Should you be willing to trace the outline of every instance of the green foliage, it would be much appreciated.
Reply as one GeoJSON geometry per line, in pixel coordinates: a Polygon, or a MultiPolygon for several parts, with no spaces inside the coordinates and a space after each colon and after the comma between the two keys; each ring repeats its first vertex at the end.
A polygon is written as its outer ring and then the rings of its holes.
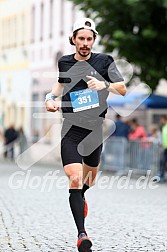
{"type": "Polygon", "coordinates": [[[162,78],[167,79],[167,52],[166,48],[167,42],[167,0],[95,0],[69,0],[80,6],[87,16],[93,18],[97,24],[97,29],[102,38],[100,42],[104,47],[106,52],[111,52],[115,49],[117,49],[120,57],[126,58],[128,62],[135,64],[141,69],[140,74],[139,71],[134,73],[134,77],[139,76],[141,80],[146,83],[154,90],[158,84],[159,80],[162,78]]]}

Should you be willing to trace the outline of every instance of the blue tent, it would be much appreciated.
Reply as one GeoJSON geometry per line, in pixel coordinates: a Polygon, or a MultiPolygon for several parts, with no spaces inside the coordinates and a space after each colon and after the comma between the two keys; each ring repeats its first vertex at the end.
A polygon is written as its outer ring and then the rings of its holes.
{"type": "Polygon", "coordinates": [[[153,108],[162,109],[167,108],[167,97],[157,95],[153,94],[149,95],[148,94],[136,93],[131,93],[127,95],[123,97],[123,96],[114,95],[113,98],[109,98],[107,101],[108,107],[114,107],[114,106],[118,107],[122,107],[133,106],[133,104],[135,105],[136,103],[141,104],[142,107],[149,108],[153,108]]]}
{"type": "Polygon", "coordinates": [[[156,95],[155,94],[151,94],[143,103],[147,108],[155,108],[162,109],[167,108],[167,97],[156,95]]]}

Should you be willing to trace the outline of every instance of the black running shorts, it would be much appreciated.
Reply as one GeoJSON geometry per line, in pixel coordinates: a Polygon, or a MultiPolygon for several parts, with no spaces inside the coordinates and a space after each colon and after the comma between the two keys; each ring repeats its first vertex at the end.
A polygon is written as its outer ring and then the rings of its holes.
{"type": "Polygon", "coordinates": [[[72,125],[67,121],[65,119],[62,127],[61,138],[62,138],[61,143],[61,155],[63,166],[73,163],[84,163],[92,167],[97,167],[100,161],[100,157],[102,149],[102,126],[97,126],[90,130],[90,129],[85,128],[73,125],[72,125]]]}

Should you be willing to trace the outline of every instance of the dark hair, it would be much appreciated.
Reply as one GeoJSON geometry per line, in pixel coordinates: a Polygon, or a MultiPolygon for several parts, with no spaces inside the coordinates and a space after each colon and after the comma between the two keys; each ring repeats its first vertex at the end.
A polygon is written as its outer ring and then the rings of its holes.
{"type": "MultiPolygon", "coordinates": [[[[69,37],[69,41],[71,45],[75,45],[72,40],[73,37],[75,39],[79,30],[80,30],[83,28],[79,29],[73,32],[73,35],[69,37]]],[[[96,35],[94,31],[91,32],[93,32],[93,36],[94,40],[96,39],[96,35]]]]}
{"type": "Polygon", "coordinates": [[[162,115],[161,118],[162,119],[166,121],[167,119],[167,115],[162,115]]]}
{"type": "Polygon", "coordinates": [[[115,116],[118,121],[121,117],[120,114],[116,114],[115,116]]]}
{"type": "Polygon", "coordinates": [[[137,118],[132,118],[131,122],[136,125],[139,125],[138,120],[137,118]]]}

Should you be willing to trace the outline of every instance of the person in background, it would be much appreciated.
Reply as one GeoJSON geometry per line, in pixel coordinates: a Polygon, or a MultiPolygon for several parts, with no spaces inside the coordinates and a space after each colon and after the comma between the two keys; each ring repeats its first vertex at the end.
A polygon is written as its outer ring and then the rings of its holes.
{"type": "Polygon", "coordinates": [[[112,135],[112,136],[121,137],[126,137],[124,138],[128,139],[128,135],[130,131],[130,128],[128,124],[122,120],[122,117],[118,114],[116,114],[116,118],[115,123],[116,128],[113,134],[112,135]]]}
{"type": "Polygon", "coordinates": [[[0,158],[3,153],[3,150],[2,152],[3,148],[4,138],[2,131],[0,131],[0,158]]]}
{"type": "Polygon", "coordinates": [[[2,131],[0,131],[0,142],[2,142],[4,138],[3,135],[2,131]]]}
{"type": "Polygon", "coordinates": [[[112,169],[118,172],[119,171],[123,171],[123,170],[125,166],[126,158],[125,158],[127,151],[127,142],[128,136],[130,129],[128,123],[124,122],[122,118],[119,114],[116,114],[115,119],[115,130],[113,133],[113,124],[111,128],[110,126],[109,132],[110,136],[106,141],[104,145],[102,154],[101,163],[101,168],[105,167],[107,158],[108,157],[110,156],[112,161],[111,162],[112,169]]]}
{"type": "Polygon", "coordinates": [[[153,124],[150,127],[149,135],[148,136],[148,140],[150,143],[150,151],[149,155],[146,155],[152,159],[154,164],[158,164],[156,165],[154,165],[154,174],[158,176],[160,176],[161,171],[160,171],[162,163],[163,152],[162,141],[162,136],[161,131],[159,125],[153,124]]]}
{"type": "Polygon", "coordinates": [[[15,129],[13,124],[11,124],[10,127],[5,130],[4,135],[4,140],[5,148],[4,157],[7,158],[9,157],[12,161],[14,158],[14,146],[16,141],[18,137],[18,134],[16,130],[15,129]]]}
{"type": "Polygon", "coordinates": [[[137,118],[133,118],[129,123],[131,129],[129,135],[128,133],[128,138],[130,141],[130,146],[131,160],[131,164],[135,169],[144,170],[148,170],[150,167],[150,162],[148,157],[149,145],[147,142],[148,141],[147,136],[146,130],[145,130],[144,126],[140,125],[138,122],[137,118]]]}
{"type": "Polygon", "coordinates": [[[139,139],[146,138],[147,136],[146,130],[145,130],[144,126],[140,125],[138,122],[137,118],[133,118],[130,122],[130,127],[131,129],[128,135],[128,139],[130,140],[134,140],[139,139]]]}
{"type": "Polygon", "coordinates": [[[162,135],[160,130],[158,126],[159,125],[154,124],[152,126],[151,124],[149,136],[149,140],[159,143],[161,146],[162,142],[162,135]]]}
{"type": "Polygon", "coordinates": [[[18,131],[18,142],[20,151],[20,155],[22,153],[27,149],[28,145],[26,136],[22,127],[20,127],[20,129],[18,131]]]}
{"type": "Polygon", "coordinates": [[[161,121],[160,121],[162,125],[162,145],[163,149],[162,160],[160,170],[160,182],[164,182],[165,180],[165,173],[167,165],[167,117],[165,114],[163,117],[162,115],[161,121]]]}

